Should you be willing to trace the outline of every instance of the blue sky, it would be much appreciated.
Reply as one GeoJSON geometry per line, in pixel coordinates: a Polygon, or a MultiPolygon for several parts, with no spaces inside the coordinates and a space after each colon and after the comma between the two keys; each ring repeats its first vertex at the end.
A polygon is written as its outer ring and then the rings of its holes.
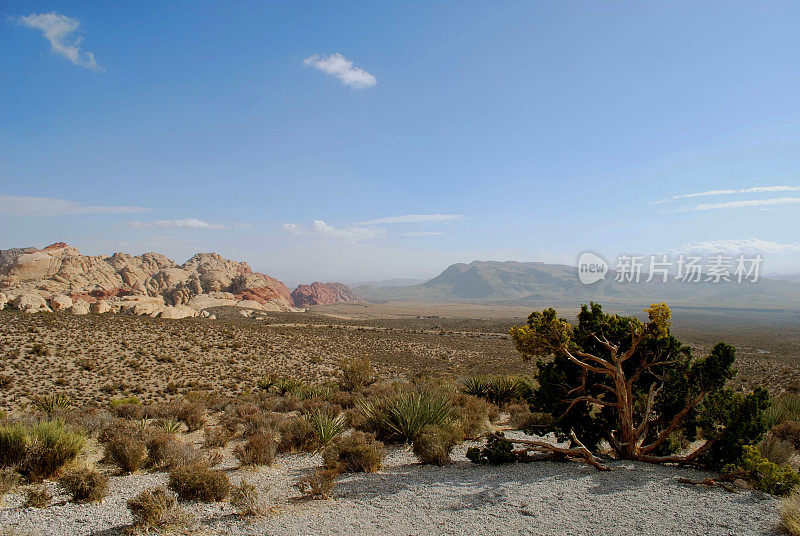
{"type": "Polygon", "coordinates": [[[800,271],[800,40],[796,39],[800,5],[789,2],[495,2],[231,3],[171,2],[5,2],[0,14],[0,248],[66,241],[91,254],[160,251],[181,262],[197,251],[217,251],[288,282],[434,276],[452,262],[513,259],[573,263],[580,252],[661,254],[686,249],[755,249],[765,252],[765,270],[800,271]]]}

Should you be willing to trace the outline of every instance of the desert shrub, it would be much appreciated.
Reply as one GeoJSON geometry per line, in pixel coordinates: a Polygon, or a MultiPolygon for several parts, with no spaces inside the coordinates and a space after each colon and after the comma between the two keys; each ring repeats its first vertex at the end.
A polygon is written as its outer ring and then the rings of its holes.
{"type": "Polygon", "coordinates": [[[177,440],[174,435],[160,431],[156,431],[148,436],[146,443],[146,447],[148,455],[148,461],[152,467],[161,468],[173,468],[192,464],[201,460],[201,455],[197,448],[190,444],[177,440]]]}
{"type": "Polygon", "coordinates": [[[29,437],[27,428],[21,424],[5,424],[0,426],[0,466],[4,467],[15,466],[19,465],[23,460],[28,447],[29,437]]]}
{"type": "Polygon", "coordinates": [[[253,516],[258,517],[266,515],[267,510],[261,501],[254,485],[248,483],[243,478],[238,485],[234,486],[231,490],[231,497],[230,501],[233,506],[237,508],[239,515],[244,516],[253,516]]]}
{"type": "Polygon", "coordinates": [[[48,506],[52,499],[52,495],[44,485],[32,485],[25,488],[25,500],[23,504],[23,507],[43,508],[48,506]]]}
{"type": "Polygon", "coordinates": [[[214,467],[219,465],[224,461],[224,457],[220,450],[213,450],[205,454],[204,458],[210,467],[214,467]]]}
{"type": "Polygon", "coordinates": [[[762,456],[757,447],[748,445],[743,448],[744,453],[739,465],[728,465],[723,469],[723,473],[729,473],[735,475],[740,475],[747,479],[755,489],[776,495],[788,495],[800,482],[800,475],[789,467],[782,467],[768,460],[762,456]]]}
{"type": "Polygon", "coordinates": [[[87,437],[59,421],[44,421],[27,428],[27,445],[24,458],[19,465],[19,472],[34,482],[56,475],[65,465],[75,460],[85,443],[87,437]]]}
{"type": "Polygon", "coordinates": [[[7,467],[0,469],[0,505],[4,496],[4,495],[12,491],[20,483],[21,476],[14,468],[7,467]]]}
{"type": "Polygon", "coordinates": [[[297,410],[300,404],[300,400],[292,394],[286,394],[272,399],[272,411],[283,413],[288,413],[297,410]]]}
{"type": "Polygon", "coordinates": [[[212,427],[206,426],[204,429],[204,446],[207,448],[224,448],[233,437],[233,433],[229,430],[223,427],[212,427]]]}
{"type": "Polygon", "coordinates": [[[128,397],[126,398],[122,398],[114,399],[109,402],[109,410],[115,417],[129,419],[141,419],[146,416],[146,408],[142,406],[138,399],[135,397],[128,397]]]}
{"type": "Polygon", "coordinates": [[[331,403],[338,406],[343,409],[349,409],[355,407],[355,396],[350,392],[340,391],[336,391],[331,399],[331,403]]]}
{"type": "Polygon", "coordinates": [[[228,494],[232,485],[224,472],[212,469],[205,463],[200,462],[193,464],[175,468],[170,471],[168,487],[182,499],[195,500],[206,502],[222,501],[228,494]]]}
{"type": "Polygon", "coordinates": [[[426,425],[414,440],[413,445],[413,451],[421,463],[426,464],[430,464],[442,466],[450,462],[450,455],[453,449],[459,442],[463,440],[463,431],[450,423],[446,423],[442,425],[426,425]]]}
{"type": "Polygon", "coordinates": [[[356,431],[349,435],[336,438],[323,452],[323,458],[325,466],[330,469],[334,469],[340,472],[358,472],[373,473],[380,469],[382,461],[385,455],[385,450],[382,442],[375,440],[374,435],[358,431],[356,431]]]}
{"type": "Polygon", "coordinates": [[[374,369],[370,361],[367,357],[359,357],[355,358],[346,358],[341,360],[339,364],[339,371],[338,380],[340,388],[344,391],[351,392],[360,390],[376,381],[374,369]]]}
{"type": "Polygon", "coordinates": [[[772,427],[771,433],[776,437],[789,442],[793,445],[795,449],[800,449],[800,422],[796,421],[784,421],[772,427]]]}
{"type": "Polygon", "coordinates": [[[270,465],[273,463],[277,449],[277,443],[273,434],[268,432],[264,432],[252,435],[243,445],[238,445],[234,450],[234,454],[243,466],[255,466],[270,465]]]}
{"type": "Polygon", "coordinates": [[[279,442],[278,446],[279,452],[283,452],[304,451],[308,452],[312,451],[316,448],[314,431],[310,423],[307,419],[300,417],[293,417],[282,422],[279,426],[279,442]]]}
{"type": "Polygon", "coordinates": [[[532,412],[527,403],[520,403],[507,406],[507,410],[510,416],[509,423],[508,423],[511,428],[524,431],[530,434],[536,434],[545,431],[552,423],[552,415],[540,412],[532,412]]]}
{"type": "Polygon", "coordinates": [[[791,536],[800,536],[800,490],[794,489],[787,497],[781,500],[779,507],[779,511],[781,523],[781,527],[783,531],[791,536]]]}
{"type": "Polygon", "coordinates": [[[474,439],[490,428],[490,422],[493,416],[497,414],[496,406],[489,403],[482,399],[469,395],[461,395],[454,398],[454,405],[452,414],[452,418],[459,422],[466,438],[474,439]]]}
{"type": "Polygon", "coordinates": [[[435,425],[441,424],[451,416],[452,406],[448,396],[427,391],[418,391],[409,393],[401,393],[381,399],[375,402],[362,399],[358,401],[357,407],[366,420],[364,426],[369,431],[374,431],[379,439],[386,441],[393,441],[406,442],[413,441],[426,425],[430,424],[435,425]]]}
{"type": "Polygon", "coordinates": [[[135,437],[118,435],[110,439],[105,445],[105,460],[109,463],[116,465],[123,474],[130,474],[137,471],[144,466],[147,458],[147,447],[145,442],[135,437]]]}
{"type": "Polygon", "coordinates": [[[205,406],[197,402],[184,402],[179,404],[175,410],[174,417],[187,426],[189,432],[193,432],[200,429],[206,424],[207,420],[206,410],[205,406]]]}
{"type": "Polygon", "coordinates": [[[338,476],[338,471],[327,468],[316,468],[308,475],[297,480],[293,485],[300,493],[302,499],[329,499],[329,496],[335,485],[336,480],[338,476]]]}
{"type": "Polygon", "coordinates": [[[277,379],[274,375],[270,375],[265,377],[258,380],[257,383],[258,388],[268,393],[272,388],[272,387],[276,385],[277,379]]]}
{"type": "Polygon", "coordinates": [[[87,468],[77,468],[68,472],[59,478],[59,483],[72,497],[72,501],[80,503],[101,501],[107,494],[109,481],[108,477],[94,470],[87,468]]]}
{"type": "Polygon", "coordinates": [[[514,449],[512,442],[506,438],[502,432],[497,433],[493,433],[488,436],[486,444],[482,447],[470,447],[467,451],[466,456],[472,463],[495,465],[524,461],[514,449]]]}
{"type": "Polygon", "coordinates": [[[795,452],[793,444],[777,437],[771,433],[767,433],[757,446],[760,453],[767,460],[778,465],[787,465],[795,452]]]}
{"type": "Polygon", "coordinates": [[[183,527],[190,523],[191,518],[179,507],[175,493],[169,491],[162,487],[157,487],[150,490],[145,490],[127,501],[127,507],[130,511],[133,518],[133,532],[146,532],[152,530],[158,532],[167,531],[171,529],[183,527]]]}
{"type": "Polygon", "coordinates": [[[13,376],[6,374],[0,374],[0,390],[9,390],[14,385],[15,381],[13,376]]]}
{"type": "Polygon", "coordinates": [[[280,421],[281,420],[270,414],[266,414],[259,411],[255,413],[248,414],[242,417],[241,421],[244,426],[243,429],[242,434],[246,439],[254,435],[265,433],[274,433],[280,421]]]}
{"type": "Polygon", "coordinates": [[[323,448],[332,440],[341,434],[348,428],[344,416],[340,415],[332,417],[329,413],[319,410],[310,413],[305,416],[311,427],[317,447],[318,448],[323,448]]]}

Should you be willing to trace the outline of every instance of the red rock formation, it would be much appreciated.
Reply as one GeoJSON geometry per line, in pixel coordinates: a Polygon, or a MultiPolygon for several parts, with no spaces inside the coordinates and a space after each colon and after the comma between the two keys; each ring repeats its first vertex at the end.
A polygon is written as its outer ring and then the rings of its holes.
{"type": "Polygon", "coordinates": [[[291,294],[295,307],[306,307],[314,305],[325,305],[337,303],[353,303],[364,302],[361,298],[347,286],[341,283],[327,283],[315,282],[310,285],[299,285],[291,294]]]}

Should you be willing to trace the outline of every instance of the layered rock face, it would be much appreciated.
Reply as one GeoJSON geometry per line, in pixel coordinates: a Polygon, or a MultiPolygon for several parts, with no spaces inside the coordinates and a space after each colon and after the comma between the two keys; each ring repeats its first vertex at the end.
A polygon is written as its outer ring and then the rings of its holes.
{"type": "Polygon", "coordinates": [[[84,256],[75,248],[63,243],[57,243],[40,250],[33,248],[0,250],[0,303],[4,300],[26,311],[72,310],[79,315],[88,312],[126,312],[173,318],[195,316],[205,308],[220,305],[232,305],[264,310],[294,311],[292,295],[282,282],[263,274],[253,272],[247,264],[226,259],[215,253],[199,253],[180,266],[161,254],[151,253],[135,256],[119,253],[109,256],[84,256]]]}
{"type": "Polygon", "coordinates": [[[361,298],[347,286],[341,283],[327,283],[315,282],[310,285],[299,285],[291,294],[295,307],[306,307],[314,305],[326,305],[338,303],[353,303],[364,302],[361,298]]]}

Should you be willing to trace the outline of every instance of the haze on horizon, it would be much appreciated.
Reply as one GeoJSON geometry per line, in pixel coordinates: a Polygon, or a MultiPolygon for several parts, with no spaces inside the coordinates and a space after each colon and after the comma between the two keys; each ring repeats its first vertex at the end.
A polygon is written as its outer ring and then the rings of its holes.
{"type": "Polygon", "coordinates": [[[394,278],[431,278],[453,263],[480,260],[540,261],[573,264],[581,251],[594,250],[611,259],[620,253],[659,254],[688,250],[762,253],[765,272],[800,273],[800,117],[797,24],[800,5],[738,2],[724,4],[560,3],[494,4],[348,3],[326,6],[302,2],[284,3],[89,5],[9,1],[0,6],[0,249],[68,242],[87,254],[160,252],[182,263],[197,251],[215,251],[289,283],[315,280],[353,282],[394,278]]]}

